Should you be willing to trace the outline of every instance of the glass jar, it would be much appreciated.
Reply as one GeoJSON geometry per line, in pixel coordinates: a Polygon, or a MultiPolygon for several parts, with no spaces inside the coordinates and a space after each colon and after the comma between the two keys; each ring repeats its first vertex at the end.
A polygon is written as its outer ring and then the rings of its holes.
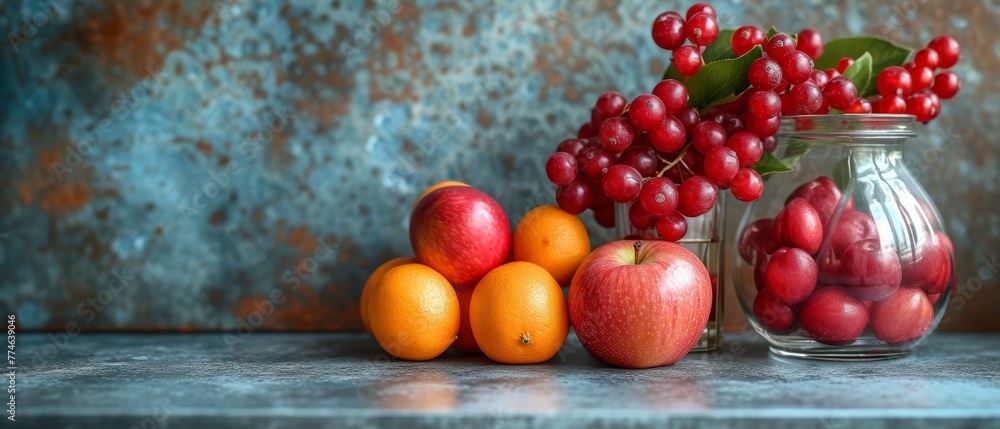
{"type": "MultiPolygon", "coordinates": [[[[725,210],[725,198],[721,191],[716,206],[708,212],[695,218],[687,218],[688,229],[684,237],[676,243],[686,248],[698,257],[705,265],[712,281],[713,302],[708,322],[699,340],[691,351],[696,352],[716,351],[721,341],[723,306],[720,286],[725,284],[723,276],[724,258],[723,246],[725,210]]],[[[631,225],[628,216],[629,204],[616,204],[616,235],[625,239],[661,239],[654,228],[646,230],[640,230],[631,225]]]]}
{"type": "Polygon", "coordinates": [[[783,118],[776,157],[783,160],[799,157],[799,166],[792,172],[770,176],[763,197],[748,206],[738,228],[734,248],[734,279],[739,301],[752,327],[770,343],[772,353],[783,356],[838,360],[891,358],[908,355],[931,333],[941,319],[954,284],[954,252],[936,207],[903,162],[903,141],[915,136],[915,117],[907,115],[820,115],[783,118]]]}

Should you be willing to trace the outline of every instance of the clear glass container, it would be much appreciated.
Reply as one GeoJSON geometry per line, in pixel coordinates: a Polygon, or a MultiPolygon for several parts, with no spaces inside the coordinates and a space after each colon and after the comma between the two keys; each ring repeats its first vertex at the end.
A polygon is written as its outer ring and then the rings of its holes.
{"type": "Polygon", "coordinates": [[[799,166],[792,172],[770,176],[763,197],[748,206],[733,241],[734,279],[738,299],[753,328],[769,342],[776,355],[835,360],[880,359],[909,355],[933,331],[941,319],[955,285],[954,248],[944,229],[938,210],[903,162],[904,141],[915,136],[915,117],[907,115],[821,115],[784,118],[779,133],[778,159],[801,156],[799,166]]]}
{"type": "MultiPolygon", "coordinates": [[[[686,235],[676,243],[694,253],[705,265],[712,281],[713,298],[712,309],[706,326],[699,340],[691,351],[696,352],[706,352],[716,350],[721,342],[723,303],[721,288],[724,283],[724,257],[723,246],[725,210],[725,196],[720,192],[717,205],[710,211],[700,216],[687,219],[688,227],[686,235]]],[[[654,239],[661,239],[655,229],[639,230],[632,226],[628,219],[629,204],[616,204],[616,230],[617,236],[628,239],[636,238],[645,240],[654,239]]]]}

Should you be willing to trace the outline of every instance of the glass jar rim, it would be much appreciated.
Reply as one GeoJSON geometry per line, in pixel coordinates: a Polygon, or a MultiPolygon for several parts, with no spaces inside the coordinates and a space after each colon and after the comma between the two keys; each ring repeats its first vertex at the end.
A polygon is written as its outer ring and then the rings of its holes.
{"type": "Polygon", "coordinates": [[[803,138],[807,139],[820,138],[833,138],[851,140],[897,140],[916,136],[915,127],[917,118],[913,115],[901,114],[824,114],[822,115],[795,115],[783,117],[780,126],[779,135],[794,138],[803,138]]]}

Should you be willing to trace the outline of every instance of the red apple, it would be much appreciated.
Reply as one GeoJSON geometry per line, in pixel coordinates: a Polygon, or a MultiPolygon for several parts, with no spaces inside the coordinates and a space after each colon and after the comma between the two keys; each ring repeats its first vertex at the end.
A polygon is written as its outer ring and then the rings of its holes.
{"type": "Polygon", "coordinates": [[[777,248],[772,239],[772,229],[773,219],[767,218],[763,218],[755,221],[746,227],[740,235],[739,242],[739,252],[744,261],[750,263],[755,260],[758,253],[764,253],[768,255],[774,252],[777,248]]]}
{"type": "Polygon", "coordinates": [[[858,338],[868,325],[869,319],[868,309],[862,300],[855,297],[844,288],[835,286],[831,286],[819,290],[814,293],[802,304],[798,322],[805,333],[817,341],[828,344],[848,344],[858,338]]]}
{"type": "Polygon", "coordinates": [[[584,348],[597,359],[611,365],[630,368],[645,368],[673,364],[689,352],[703,333],[712,308],[712,289],[709,273],[701,261],[692,253],[679,245],[664,241],[633,241],[621,240],[608,243],[597,248],[585,259],[572,280],[569,295],[570,319],[584,348]]]}
{"type": "Polygon", "coordinates": [[[416,256],[420,262],[435,269],[454,285],[465,285],[476,284],[486,273],[503,263],[507,257],[511,241],[511,233],[508,220],[501,206],[489,195],[470,187],[445,187],[432,192],[421,199],[413,210],[410,220],[410,241],[416,256]]]}
{"type": "MultiPolygon", "coordinates": [[[[786,200],[786,205],[796,198],[802,198],[812,206],[817,212],[820,218],[821,223],[825,228],[833,215],[841,198],[842,194],[839,188],[831,178],[822,176],[812,181],[805,183],[794,190],[786,200]]],[[[845,211],[853,208],[852,200],[846,204],[845,211]]]]}
{"type": "Polygon", "coordinates": [[[843,253],[839,259],[832,263],[822,262],[823,270],[820,276],[820,281],[829,284],[844,286],[860,299],[871,301],[879,301],[891,295],[900,287],[902,276],[901,265],[893,247],[881,246],[877,240],[862,240],[848,247],[843,253]]]}
{"type": "Polygon", "coordinates": [[[941,242],[936,234],[919,241],[910,249],[903,251],[901,255],[902,273],[902,284],[906,286],[923,288],[930,294],[941,294],[947,286],[950,279],[951,261],[946,244],[941,242]]]}
{"type": "Polygon", "coordinates": [[[817,211],[805,200],[801,198],[795,198],[789,202],[776,217],[772,226],[772,236],[776,247],[796,247],[806,251],[810,255],[816,254],[819,250],[823,240],[824,230],[817,211]]]}
{"type": "Polygon", "coordinates": [[[933,304],[924,291],[918,288],[904,287],[886,299],[875,303],[871,311],[871,330],[878,339],[891,343],[896,343],[921,337],[925,334],[932,324],[934,319],[933,304]]]}
{"type": "Polygon", "coordinates": [[[791,331],[795,325],[796,321],[796,315],[793,309],[783,302],[768,289],[764,288],[758,294],[753,303],[753,311],[757,321],[770,331],[777,333],[785,333],[791,331]]]}
{"type": "Polygon", "coordinates": [[[800,303],[812,294],[817,284],[818,272],[817,265],[810,255],[802,249],[791,247],[781,247],[771,256],[764,272],[765,287],[770,290],[772,294],[790,306],[800,303]]]}

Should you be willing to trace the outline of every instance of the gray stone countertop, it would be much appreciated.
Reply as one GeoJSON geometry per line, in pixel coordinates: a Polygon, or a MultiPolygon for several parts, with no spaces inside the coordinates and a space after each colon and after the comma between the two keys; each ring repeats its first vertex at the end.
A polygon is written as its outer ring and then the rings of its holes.
{"type": "Polygon", "coordinates": [[[449,352],[430,362],[406,362],[388,358],[368,335],[355,333],[303,334],[254,333],[230,349],[220,333],[207,334],[84,334],[70,338],[28,333],[17,335],[16,420],[20,427],[127,428],[321,427],[332,428],[621,428],[782,427],[837,429],[873,427],[1000,427],[1000,334],[937,334],[912,357],[874,362],[819,362],[781,359],[769,354],[764,340],[752,334],[728,334],[720,351],[689,355],[673,366],[644,370],[609,368],[590,357],[572,334],[560,354],[546,364],[519,366],[493,364],[484,357],[449,352]]]}

